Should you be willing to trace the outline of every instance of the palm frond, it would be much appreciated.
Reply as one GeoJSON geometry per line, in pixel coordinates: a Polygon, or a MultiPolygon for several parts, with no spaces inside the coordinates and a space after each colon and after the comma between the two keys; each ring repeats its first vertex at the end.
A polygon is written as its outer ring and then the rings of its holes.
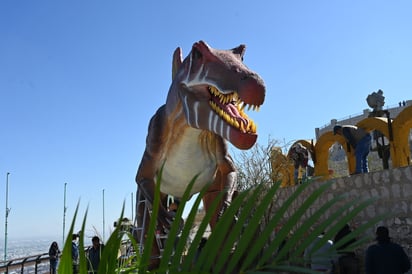
{"type": "Polygon", "coordinates": [[[87,261],[85,251],[84,238],[84,234],[86,223],[87,218],[88,208],[87,208],[83,218],[81,229],[81,232],[79,236],[79,242],[78,246],[79,252],[79,269],[80,273],[87,273],[87,261]]]}
{"type": "MultiPolygon", "coordinates": [[[[208,185],[198,195],[182,229],[180,221],[186,202],[190,197],[191,189],[198,177],[194,177],[185,192],[169,232],[161,258],[159,267],[153,273],[317,273],[306,267],[308,263],[303,255],[305,250],[312,244],[319,234],[325,232],[324,237],[313,246],[313,250],[319,249],[328,239],[332,239],[341,228],[352,220],[375,201],[374,199],[349,199],[345,194],[333,196],[320,205],[321,197],[333,183],[327,182],[310,189],[311,182],[300,185],[280,204],[278,182],[269,187],[263,184],[240,193],[222,215],[209,237],[204,247],[200,251],[199,247],[209,222],[222,202],[225,193],[221,192],[206,212],[204,218],[198,225],[196,233],[192,240],[190,234],[202,199],[207,191],[208,185]],[[275,202],[275,212],[268,212],[275,202]]],[[[138,250],[136,242],[131,233],[122,231],[117,226],[106,243],[98,270],[108,273],[147,273],[151,258],[151,251],[154,240],[160,201],[160,193],[161,171],[157,180],[149,227],[142,256],[138,253],[119,267],[117,255],[123,236],[127,235],[133,244],[134,250],[138,250]]],[[[350,234],[341,239],[330,252],[332,253],[351,240],[357,238],[356,242],[346,248],[351,249],[364,245],[370,238],[365,232],[388,215],[382,214],[359,226],[350,234]]],[[[68,273],[72,272],[71,255],[71,239],[65,243],[61,262],[59,266],[59,272],[68,273]]],[[[85,260],[83,236],[79,242],[81,271],[86,271],[87,265],[85,260]]],[[[77,206],[69,234],[71,238],[78,209],[77,206]]],[[[82,224],[82,232],[85,226],[87,211],[82,224]]],[[[119,220],[123,219],[124,203],[119,220]]]]}
{"type": "MultiPolygon", "coordinates": [[[[172,224],[170,231],[168,233],[168,237],[165,244],[165,248],[162,255],[162,258],[159,269],[166,269],[171,265],[176,265],[180,264],[179,259],[179,255],[181,256],[183,252],[184,246],[184,241],[180,242],[175,250],[175,244],[179,238],[178,236],[181,224],[182,216],[186,203],[189,199],[192,188],[198,176],[195,176],[189,184],[185,191],[185,192],[181,200],[182,200],[175,215],[175,219],[172,224]]],[[[191,229],[184,225],[182,233],[182,239],[186,238],[191,229]]]]}
{"type": "Polygon", "coordinates": [[[73,272],[72,259],[72,237],[74,229],[75,222],[77,217],[79,207],[79,203],[78,203],[75,210],[71,225],[69,230],[68,235],[65,241],[60,262],[59,264],[58,271],[60,273],[71,273],[73,272]]]}
{"type": "Polygon", "coordinates": [[[155,235],[157,223],[157,218],[159,209],[160,201],[160,183],[162,180],[162,173],[164,164],[163,164],[157,178],[157,182],[155,185],[155,193],[153,202],[152,207],[152,211],[148,229],[147,234],[144,245],[144,251],[141,258],[139,269],[139,273],[143,273],[147,272],[149,266],[152,258],[151,258],[153,243],[155,239],[155,235]]]}
{"type": "Polygon", "coordinates": [[[119,224],[111,234],[109,238],[106,242],[102,253],[99,265],[99,273],[110,273],[113,269],[117,269],[119,264],[118,259],[118,251],[121,244],[122,238],[124,234],[121,230],[121,224],[123,219],[124,211],[124,202],[123,204],[121,213],[117,223],[119,224]]]}
{"type": "MultiPolygon", "coordinates": [[[[198,249],[201,242],[204,234],[218,206],[222,200],[225,193],[221,192],[216,198],[211,205],[210,210],[207,211],[198,228],[197,229],[196,234],[191,243],[185,258],[183,261],[181,269],[184,271],[193,271],[198,273],[202,273],[202,267],[204,264],[204,262],[207,258],[207,251],[206,245],[202,250],[204,250],[198,258],[198,249]]],[[[186,223],[185,228],[190,229],[192,226],[197,213],[197,208],[201,200],[207,189],[205,188],[198,196],[195,202],[195,207],[193,207],[189,215],[188,220],[186,223]]],[[[187,242],[189,241],[188,237],[184,239],[182,236],[182,242],[186,240],[187,242]]]]}

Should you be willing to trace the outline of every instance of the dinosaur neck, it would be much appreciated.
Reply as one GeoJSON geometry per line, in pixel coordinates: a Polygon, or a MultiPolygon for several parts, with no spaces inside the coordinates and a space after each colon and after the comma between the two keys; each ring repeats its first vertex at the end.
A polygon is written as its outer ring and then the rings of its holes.
{"type": "Polygon", "coordinates": [[[165,130],[166,136],[164,136],[164,141],[167,147],[173,146],[179,143],[183,136],[184,135],[189,136],[193,136],[193,138],[197,138],[197,141],[204,152],[208,154],[212,154],[216,151],[217,139],[221,139],[216,134],[207,130],[203,130],[194,128],[188,125],[182,109],[182,103],[177,100],[177,104],[174,109],[168,111],[170,111],[167,117],[167,122],[166,124],[167,130],[165,130]]]}
{"type": "Polygon", "coordinates": [[[179,92],[181,92],[179,89],[179,84],[176,83],[179,81],[174,80],[171,85],[169,89],[166,101],[166,114],[168,117],[173,116],[175,117],[180,116],[184,117],[181,100],[179,96],[179,92]]]}

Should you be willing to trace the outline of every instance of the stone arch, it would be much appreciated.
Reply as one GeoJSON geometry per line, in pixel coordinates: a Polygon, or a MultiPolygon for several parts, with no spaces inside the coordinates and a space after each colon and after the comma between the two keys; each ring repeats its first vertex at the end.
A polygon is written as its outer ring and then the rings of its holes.
{"type": "Polygon", "coordinates": [[[396,154],[397,158],[392,158],[393,163],[393,167],[400,167],[407,166],[411,164],[411,159],[409,143],[409,138],[410,130],[412,127],[412,106],[407,106],[409,107],[405,107],[393,121],[393,139],[394,137],[393,145],[393,149],[396,154]]]}
{"type": "Polygon", "coordinates": [[[315,176],[321,176],[326,179],[330,177],[328,168],[329,148],[336,142],[340,143],[345,151],[348,161],[349,174],[355,172],[355,159],[354,152],[347,144],[343,136],[338,135],[334,135],[332,131],[329,131],[320,136],[320,137],[317,141],[315,147],[315,170],[314,172],[315,176]]]}

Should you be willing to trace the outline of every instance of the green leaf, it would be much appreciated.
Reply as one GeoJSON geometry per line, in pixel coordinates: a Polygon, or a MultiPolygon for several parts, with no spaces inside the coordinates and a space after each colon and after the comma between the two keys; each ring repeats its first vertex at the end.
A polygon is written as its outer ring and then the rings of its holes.
{"type": "MultiPolygon", "coordinates": [[[[220,192],[200,223],[196,234],[188,247],[190,233],[193,226],[199,205],[209,186],[205,186],[197,197],[180,234],[179,241],[175,245],[184,208],[190,196],[191,189],[197,178],[196,176],[188,185],[169,232],[160,262],[160,266],[154,273],[271,273],[317,273],[303,266],[307,263],[302,254],[321,232],[325,231],[324,238],[314,246],[314,251],[329,239],[332,239],[340,229],[373,203],[373,199],[356,199],[348,200],[346,194],[338,195],[328,200],[317,209],[313,210],[314,205],[330,186],[332,182],[323,183],[308,195],[307,191],[309,183],[298,186],[290,196],[272,213],[268,210],[276,203],[280,183],[274,184],[269,187],[264,184],[241,193],[232,202],[217,223],[200,255],[198,253],[198,247],[211,219],[222,202],[225,192],[220,192]],[[273,238],[274,230],[281,226],[273,238]],[[262,227],[262,221],[268,222],[262,227]],[[234,216],[239,218],[234,223],[234,216]],[[304,201],[298,205],[297,201],[304,201]]],[[[151,250],[153,245],[160,202],[160,193],[161,171],[156,182],[155,196],[142,256],[139,252],[125,260],[119,261],[117,255],[124,236],[128,237],[135,250],[140,250],[131,232],[121,230],[119,225],[111,234],[103,250],[99,271],[103,273],[148,273],[148,267],[152,258],[151,250]]],[[[325,256],[329,256],[345,243],[355,238],[360,238],[350,246],[346,250],[352,250],[365,244],[370,238],[365,232],[390,214],[384,214],[374,218],[363,224],[339,241],[325,256]]],[[[65,243],[59,269],[60,273],[72,273],[71,244],[71,237],[78,211],[78,205],[65,243]]],[[[83,234],[79,241],[80,268],[81,273],[86,273],[86,265],[83,234]]],[[[87,216],[87,209],[82,224],[82,232],[85,227],[87,216]]],[[[121,223],[124,210],[124,204],[118,221],[121,223]]]]}
{"type": "Polygon", "coordinates": [[[79,201],[78,203],[75,210],[73,219],[66,239],[64,245],[61,258],[58,269],[59,274],[60,273],[69,273],[67,274],[73,273],[72,258],[72,237],[75,223],[79,207],[79,201]]]}
{"type": "MultiPolygon", "coordinates": [[[[194,271],[200,273],[203,271],[201,267],[204,261],[207,257],[206,252],[202,252],[200,257],[197,259],[198,252],[198,248],[205,232],[214,213],[221,201],[225,193],[221,192],[216,198],[211,205],[209,209],[206,213],[197,230],[196,234],[194,238],[190,244],[188,251],[183,262],[181,266],[181,271],[194,271]]],[[[189,215],[186,221],[185,229],[189,229],[188,230],[185,235],[187,235],[186,240],[188,243],[190,230],[192,228],[195,218],[197,214],[197,209],[202,199],[208,188],[209,187],[205,187],[199,194],[189,215]]],[[[183,239],[183,233],[182,236],[183,239]]]]}
{"type": "Polygon", "coordinates": [[[152,248],[156,248],[152,245],[154,244],[156,227],[157,225],[157,220],[160,202],[160,185],[162,178],[162,173],[164,164],[163,164],[157,178],[157,181],[155,185],[155,191],[154,200],[152,206],[152,210],[148,229],[147,234],[144,245],[144,251],[141,258],[141,264],[139,269],[139,273],[144,273],[147,271],[152,259],[158,259],[156,258],[152,258],[152,248]]]}
{"type": "Polygon", "coordinates": [[[175,251],[175,243],[179,240],[178,236],[181,224],[182,216],[186,203],[190,197],[191,190],[197,178],[197,174],[191,181],[187,187],[181,201],[175,216],[175,220],[173,222],[170,230],[165,244],[165,248],[163,253],[161,263],[159,269],[167,269],[168,265],[174,266],[180,264],[180,257],[182,256],[184,247],[184,242],[185,238],[187,238],[186,234],[190,233],[190,228],[183,231],[180,240],[180,242],[175,251]]]}
{"type": "MultiPolygon", "coordinates": [[[[241,269],[246,270],[260,254],[265,245],[267,245],[270,236],[277,225],[278,225],[285,214],[291,207],[291,206],[296,200],[299,196],[308,186],[308,184],[304,184],[299,187],[296,190],[285,202],[271,219],[262,232],[259,233],[259,237],[253,240],[254,242],[250,249],[249,256],[246,257],[242,264],[241,269]]],[[[274,240],[279,242],[275,243],[278,247],[285,237],[280,237],[274,240]]],[[[275,185],[276,189],[279,187],[275,185]]]]}
{"type": "Polygon", "coordinates": [[[87,208],[83,219],[81,230],[81,235],[79,235],[79,246],[78,244],[79,252],[79,269],[80,273],[87,273],[87,264],[85,251],[84,238],[84,234],[87,217],[88,210],[87,208]]]}
{"type": "Polygon", "coordinates": [[[115,229],[111,234],[109,238],[103,248],[99,265],[99,270],[98,268],[99,273],[114,273],[118,266],[118,251],[121,245],[123,233],[121,230],[121,224],[123,219],[124,209],[124,202],[123,205],[122,210],[119,218],[117,222],[118,224],[115,229]]]}
{"type": "Polygon", "coordinates": [[[267,210],[269,203],[271,203],[272,199],[280,184],[275,185],[264,194],[265,189],[263,184],[255,189],[249,190],[244,198],[240,201],[244,203],[244,206],[241,210],[241,214],[238,216],[239,220],[237,224],[241,233],[241,236],[235,249],[227,266],[229,272],[235,269],[238,265],[241,259],[248,258],[250,255],[250,247],[257,235],[263,217],[267,210]]]}

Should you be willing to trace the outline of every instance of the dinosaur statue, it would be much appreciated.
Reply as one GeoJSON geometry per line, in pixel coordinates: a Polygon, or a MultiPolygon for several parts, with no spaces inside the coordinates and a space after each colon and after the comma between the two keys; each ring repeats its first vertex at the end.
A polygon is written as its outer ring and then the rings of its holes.
{"type": "MultiPolygon", "coordinates": [[[[210,184],[207,193],[203,198],[204,208],[208,208],[219,192],[226,191],[224,200],[210,223],[212,230],[218,219],[219,215],[231,201],[236,184],[236,173],[234,164],[228,152],[226,140],[239,149],[248,149],[253,146],[257,138],[255,123],[247,117],[244,111],[245,107],[257,109],[263,104],[265,95],[265,85],[259,75],[247,68],[243,63],[243,56],[245,52],[245,44],[230,50],[222,50],[214,49],[204,42],[200,41],[194,44],[189,55],[183,61],[181,48],[176,49],[173,56],[172,83],[167,96],[166,104],[162,105],[151,119],[149,124],[145,150],[137,172],[136,179],[138,190],[152,204],[154,199],[155,183],[159,171],[163,164],[162,178],[160,189],[162,197],[169,195],[180,198],[191,180],[198,175],[192,190],[192,194],[198,193],[205,185],[210,184]]],[[[168,214],[166,207],[163,203],[159,206],[158,223],[165,227],[169,227],[173,217],[168,214]]],[[[142,207],[136,210],[138,224],[142,223],[142,207]]]]}

